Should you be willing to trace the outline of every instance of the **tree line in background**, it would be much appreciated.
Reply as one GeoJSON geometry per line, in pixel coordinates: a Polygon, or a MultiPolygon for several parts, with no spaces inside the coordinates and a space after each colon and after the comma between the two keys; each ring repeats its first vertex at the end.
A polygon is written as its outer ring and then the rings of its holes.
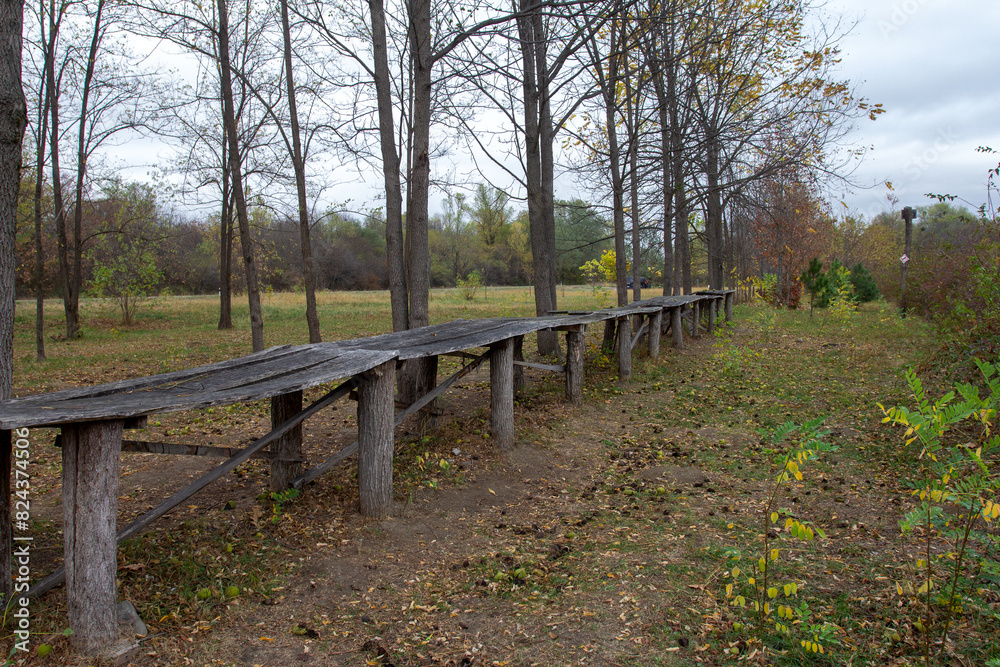
{"type": "MultiPolygon", "coordinates": [[[[538,315],[557,309],[556,284],[585,281],[588,261],[611,260],[619,305],[641,297],[644,275],[664,294],[689,293],[697,284],[729,288],[753,276],[774,274],[776,293],[787,301],[812,259],[867,267],[883,294],[894,294],[902,225],[893,213],[870,220],[835,215],[822,193],[854,153],[838,145],[854,122],[882,113],[836,76],[838,26],[808,2],[732,0],[516,0],[510,3],[409,0],[240,2],[177,0],[42,0],[25,6],[24,69],[28,104],[17,236],[17,290],[36,295],[38,358],[44,357],[44,295],[62,296],[67,339],[78,335],[80,294],[118,295],[126,319],[131,312],[129,289],[220,294],[219,328],[230,328],[233,293],[248,299],[254,350],[264,346],[261,290],[303,290],[310,341],[322,339],[314,301],[316,289],[389,289],[395,331],[428,324],[428,291],[432,285],[456,285],[474,275],[489,284],[533,284],[538,315]],[[155,138],[173,151],[158,167],[161,180],[140,184],[124,179],[114,156],[145,138],[155,138]],[[377,174],[383,195],[351,215],[324,195],[338,179],[353,179],[377,174]],[[134,54],[164,43],[185,65],[175,72],[134,54]],[[555,183],[572,179],[586,200],[558,201],[555,183]],[[459,157],[491,168],[458,177],[451,167],[459,157]],[[441,214],[430,216],[431,192],[443,195],[441,214]],[[174,210],[208,210],[201,218],[174,210]]],[[[976,244],[957,209],[926,209],[927,245],[976,244]]],[[[944,273],[920,268],[933,253],[918,238],[912,289],[943,280],[944,273]]],[[[427,388],[432,370],[412,363],[400,386],[405,398],[427,388]]],[[[542,335],[538,352],[557,351],[557,337],[542,335]]],[[[928,286],[925,307],[937,308],[928,286]]]]}
{"type": "MultiPolygon", "coordinates": [[[[427,292],[432,283],[455,280],[467,263],[492,281],[532,281],[539,315],[557,308],[555,285],[571,270],[557,220],[556,173],[576,175],[596,212],[610,221],[619,303],[627,302],[625,267],[631,262],[634,279],[656,257],[665,293],[690,292],[697,274],[698,246],[704,247],[705,280],[717,288],[737,278],[754,260],[747,227],[773,206],[767,188],[816,191],[836,167],[834,145],[855,119],[880,112],[834,76],[837,38],[809,3],[732,0],[517,0],[511,3],[405,0],[256,2],[172,0],[43,0],[26,5],[25,64],[29,128],[24,145],[33,178],[34,281],[40,301],[54,255],[69,339],[79,333],[79,298],[85,287],[89,254],[101,253],[85,218],[100,218],[101,193],[117,181],[114,149],[153,135],[175,150],[160,168],[182,198],[215,208],[212,231],[219,271],[220,327],[229,327],[234,279],[246,286],[254,350],[263,347],[262,286],[296,274],[305,293],[310,341],[320,340],[314,293],[318,286],[381,281],[390,289],[395,331],[428,324],[427,292]],[[381,174],[381,228],[365,216],[353,241],[380,230],[384,268],[319,267],[355,255],[352,248],[328,248],[316,235],[354,223],[321,214],[324,190],[344,173],[339,164],[357,174],[381,174]],[[439,161],[449,153],[491,163],[507,178],[503,189],[470,190],[470,212],[484,192],[498,211],[514,195],[524,208],[494,234],[487,219],[477,220],[475,258],[445,254],[463,228],[460,201],[433,223],[429,214],[430,190],[458,193],[439,161]],[[161,43],[185,59],[182,73],[157,67],[133,51],[161,43]],[[279,247],[284,267],[267,269],[272,250],[279,247]]],[[[540,337],[539,352],[556,350],[555,335],[540,337]]],[[[632,299],[640,298],[641,281],[634,280],[632,299]]]]}

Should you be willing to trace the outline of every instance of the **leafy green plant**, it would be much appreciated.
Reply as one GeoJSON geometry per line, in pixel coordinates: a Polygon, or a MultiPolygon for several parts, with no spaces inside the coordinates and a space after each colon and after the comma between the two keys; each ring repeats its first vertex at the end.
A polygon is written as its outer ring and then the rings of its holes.
{"type": "Polygon", "coordinates": [[[280,492],[271,492],[270,497],[272,504],[272,509],[271,524],[278,524],[283,514],[283,508],[285,504],[299,496],[300,492],[298,489],[290,488],[280,492]]]}
{"type": "Polygon", "coordinates": [[[911,369],[904,375],[916,403],[913,409],[900,406],[881,408],[885,415],[883,422],[905,427],[904,446],[920,467],[920,477],[912,491],[920,503],[901,520],[902,531],[913,534],[919,531],[923,539],[921,553],[915,559],[915,582],[897,583],[897,594],[920,607],[920,616],[913,624],[924,636],[924,659],[929,664],[932,657],[932,636],[938,635],[936,656],[940,658],[944,653],[947,637],[956,615],[963,613],[963,602],[980,577],[994,578],[997,564],[985,554],[1000,546],[1000,538],[981,527],[1000,519],[1000,476],[992,459],[1000,450],[1000,435],[993,432],[1000,396],[1000,379],[995,365],[975,359],[985,391],[970,383],[957,383],[952,390],[935,400],[929,398],[920,379],[911,369]]]}
{"type": "Polygon", "coordinates": [[[477,293],[484,283],[482,275],[478,270],[473,270],[467,274],[466,278],[457,278],[458,286],[465,300],[474,300],[477,293]]]}
{"type": "Polygon", "coordinates": [[[799,426],[791,422],[781,425],[770,435],[767,450],[779,452],[784,443],[794,436],[796,441],[779,458],[773,480],[763,505],[760,520],[760,541],[747,558],[738,550],[730,551],[730,559],[737,562],[724,575],[726,597],[731,607],[743,613],[743,621],[734,623],[732,628],[739,632],[745,631],[757,639],[774,634],[789,639],[795,634],[799,640],[798,645],[808,653],[825,653],[827,644],[834,640],[833,627],[823,623],[810,625],[811,613],[806,602],[800,599],[798,582],[781,578],[780,570],[782,549],[779,542],[795,541],[810,542],[817,536],[826,537],[821,528],[777,507],[780,492],[803,478],[802,471],[806,464],[817,459],[821,453],[837,449],[821,440],[828,432],[819,430],[824,419],[820,418],[799,426]],[[788,538],[777,537],[783,531],[788,538]]]}

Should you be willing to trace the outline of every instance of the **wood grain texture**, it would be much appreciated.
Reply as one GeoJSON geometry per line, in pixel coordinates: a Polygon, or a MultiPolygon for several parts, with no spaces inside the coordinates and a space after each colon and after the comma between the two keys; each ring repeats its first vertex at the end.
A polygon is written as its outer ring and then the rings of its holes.
{"type": "Polygon", "coordinates": [[[513,339],[508,339],[490,346],[490,366],[491,400],[490,422],[491,436],[496,447],[502,451],[508,451],[514,447],[514,428],[513,339]]]}
{"type": "Polygon", "coordinates": [[[651,358],[657,358],[659,355],[660,342],[663,322],[663,310],[661,309],[648,316],[650,319],[648,335],[648,353],[651,358]]]}
{"type": "Polygon", "coordinates": [[[395,361],[389,361],[363,374],[358,389],[358,451],[359,455],[358,478],[361,515],[375,519],[385,519],[392,510],[393,488],[394,410],[395,361]]]}
{"type": "Polygon", "coordinates": [[[630,318],[627,316],[617,318],[618,340],[618,368],[619,378],[623,380],[627,380],[631,378],[632,367],[630,318]]]}
{"type": "Polygon", "coordinates": [[[122,424],[119,420],[67,426],[63,428],[62,458],[63,462],[64,563],[67,587],[69,627],[74,631],[71,640],[77,650],[90,655],[117,639],[116,594],[117,542],[116,535],[117,501],[122,424]]]}
{"type": "Polygon", "coordinates": [[[682,349],[684,345],[683,340],[682,309],[681,307],[675,307],[670,310],[672,337],[672,343],[674,348],[678,349],[682,349]]]}
{"type": "MultiPolygon", "coordinates": [[[[290,487],[292,482],[302,471],[302,465],[295,460],[302,460],[302,424],[300,423],[271,443],[270,450],[273,455],[270,468],[270,484],[272,492],[280,492],[290,487]]],[[[302,411],[303,399],[302,390],[271,397],[271,426],[273,430],[302,411]]]]}
{"type": "Polygon", "coordinates": [[[567,345],[565,386],[566,397],[569,403],[577,406],[582,404],[584,371],[584,346],[585,336],[584,332],[571,331],[566,334],[567,345]]]}

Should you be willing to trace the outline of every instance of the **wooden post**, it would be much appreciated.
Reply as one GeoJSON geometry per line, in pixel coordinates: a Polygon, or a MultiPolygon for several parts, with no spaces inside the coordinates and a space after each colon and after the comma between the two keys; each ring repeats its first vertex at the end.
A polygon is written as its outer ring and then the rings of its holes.
{"type": "Polygon", "coordinates": [[[631,347],[631,334],[629,316],[619,317],[617,322],[618,334],[618,361],[619,375],[620,379],[625,380],[630,379],[632,370],[631,347]]]}
{"type": "Polygon", "coordinates": [[[901,282],[901,292],[900,309],[903,317],[905,317],[907,309],[906,298],[906,284],[907,280],[908,264],[910,260],[912,235],[912,222],[917,216],[917,211],[911,207],[908,206],[903,209],[901,216],[905,222],[904,241],[904,255],[900,258],[902,263],[901,282]]]}
{"type": "Polygon", "coordinates": [[[696,301],[691,304],[692,312],[692,316],[690,328],[691,328],[691,336],[696,339],[700,334],[700,322],[701,314],[700,301],[696,301]]]}
{"type": "Polygon", "coordinates": [[[393,389],[395,381],[395,360],[391,360],[360,375],[358,391],[358,445],[359,449],[358,478],[361,515],[378,519],[386,518],[392,509],[393,493],[394,407],[393,389]]]}
{"type": "Polygon", "coordinates": [[[716,315],[719,300],[717,298],[713,298],[708,303],[708,319],[707,332],[712,333],[715,327],[716,315]]]}
{"type": "Polygon", "coordinates": [[[617,331],[617,321],[614,319],[607,319],[605,323],[602,346],[602,350],[606,355],[610,355],[614,351],[617,331]]]}
{"type": "Polygon", "coordinates": [[[117,560],[116,528],[120,449],[123,426],[122,421],[100,421],[65,425],[62,430],[64,549],[69,625],[73,633],[71,639],[74,646],[84,654],[92,655],[115,641],[118,637],[116,580],[117,560]]]}
{"type": "MultiPolygon", "coordinates": [[[[522,366],[518,365],[514,365],[513,376],[513,389],[515,398],[519,398],[523,395],[525,387],[524,371],[522,366]]],[[[524,361],[523,349],[524,335],[514,337],[514,346],[513,357],[514,361],[524,361]]]]}
{"type": "Polygon", "coordinates": [[[584,365],[583,361],[585,334],[583,331],[567,331],[566,337],[567,347],[565,378],[567,383],[565,388],[567,400],[574,405],[582,405],[583,380],[584,374],[584,365]]]}
{"type": "Polygon", "coordinates": [[[672,344],[675,348],[679,349],[683,348],[683,334],[682,311],[682,306],[676,306],[671,309],[672,344]]]}
{"type": "Polygon", "coordinates": [[[728,323],[732,321],[733,314],[732,316],[733,305],[735,294],[734,292],[727,292],[725,296],[725,321],[728,323]]]}
{"type": "Polygon", "coordinates": [[[663,317],[663,311],[661,310],[649,315],[648,338],[648,352],[650,357],[654,358],[658,357],[660,344],[661,332],[663,317]]]}
{"type": "MultiPolygon", "coordinates": [[[[291,482],[303,472],[301,462],[281,459],[302,459],[302,427],[301,423],[269,445],[275,457],[271,462],[270,479],[272,491],[281,492],[291,487],[291,482]]],[[[302,390],[271,397],[271,420],[272,430],[302,411],[303,399],[302,390]]]]}
{"type": "Polygon", "coordinates": [[[514,447],[513,357],[513,339],[506,339],[490,346],[490,366],[491,400],[490,427],[491,436],[497,448],[504,452],[514,447]]]}

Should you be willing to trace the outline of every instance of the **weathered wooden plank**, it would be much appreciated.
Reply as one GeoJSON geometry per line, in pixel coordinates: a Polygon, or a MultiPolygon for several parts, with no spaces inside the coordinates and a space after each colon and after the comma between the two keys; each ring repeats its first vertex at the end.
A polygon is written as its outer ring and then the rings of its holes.
{"type": "MultiPolygon", "coordinates": [[[[205,487],[247,460],[254,454],[303,421],[346,395],[357,385],[355,378],[351,378],[316,401],[293,418],[287,421],[278,428],[247,446],[238,454],[232,457],[159,504],[124,528],[118,531],[117,538],[118,543],[139,533],[147,526],[205,487]]],[[[62,566],[29,590],[29,596],[37,596],[60,584],[66,574],[62,566]]]]}
{"type": "Polygon", "coordinates": [[[544,364],[535,362],[529,362],[521,360],[514,360],[514,365],[518,367],[528,367],[540,370],[550,371],[562,373],[565,372],[565,366],[563,365],[544,364]]]}
{"type": "Polygon", "coordinates": [[[68,400],[59,400],[59,393],[47,395],[48,401],[44,406],[39,400],[18,399],[0,404],[0,429],[6,424],[21,426],[55,425],[105,419],[112,417],[118,418],[207,407],[260,399],[309,388],[339,378],[352,376],[395,357],[391,352],[355,350],[337,356],[293,375],[276,377],[252,384],[218,391],[202,391],[187,385],[182,386],[172,383],[162,387],[149,387],[142,391],[122,394],[103,394],[91,398],[81,397],[68,400]]]}
{"type": "Polygon", "coordinates": [[[566,335],[567,350],[565,366],[566,370],[565,389],[567,400],[574,405],[582,405],[584,369],[584,354],[585,333],[578,331],[569,331],[566,335]]]}
{"type": "Polygon", "coordinates": [[[496,447],[502,451],[513,449],[514,440],[513,346],[513,339],[508,339],[490,346],[491,409],[490,414],[490,426],[491,436],[496,447]]]}
{"type": "Polygon", "coordinates": [[[108,421],[85,424],[69,425],[63,428],[62,460],[63,464],[64,564],[66,575],[69,625],[73,633],[71,639],[75,649],[92,656],[118,638],[116,603],[117,542],[115,533],[119,474],[119,446],[122,434],[122,421],[108,421]]]}
{"type": "Polygon", "coordinates": [[[359,454],[358,481],[361,515],[377,519],[385,518],[391,513],[393,496],[393,461],[394,439],[393,418],[394,414],[393,391],[395,383],[395,361],[390,361],[365,373],[359,378],[358,425],[358,450],[359,454]]]}
{"type": "MultiPolygon", "coordinates": [[[[202,456],[207,457],[228,458],[237,454],[242,451],[242,447],[227,447],[160,442],[123,439],[121,445],[121,451],[131,453],[143,453],[167,455],[202,456]]],[[[252,455],[253,459],[273,460],[278,457],[272,452],[268,451],[259,451],[252,455]]],[[[60,433],[55,439],[53,446],[62,448],[62,437],[60,433]]],[[[292,459],[299,462],[304,462],[306,458],[292,459]]]]}

